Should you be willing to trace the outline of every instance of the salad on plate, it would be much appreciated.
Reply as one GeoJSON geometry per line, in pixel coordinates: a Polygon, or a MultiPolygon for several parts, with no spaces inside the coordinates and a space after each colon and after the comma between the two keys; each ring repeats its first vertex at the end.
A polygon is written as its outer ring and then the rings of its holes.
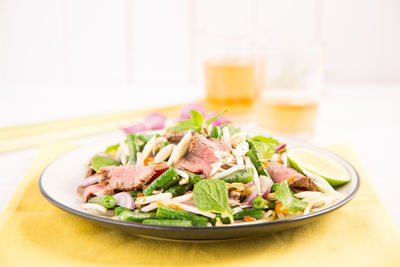
{"type": "Polygon", "coordinates": [[[278,140],[272,137],[252,134],[235,126],[223,115],[227,110],[217,114],[207,115],[201,106],[189,106],[182,110],[181,119],[166,127],[166,118],[161,114],[152,114],[147,117],[146,122],[124,129],[127,137],[119,143],[113,144],[91,158],[84,182],[79,185],[77,191],[83,202],[82,209],[88,213],[111,217],[116,220],[136,222],[155,225],[195,227],[214,227],[279,220],[308,214],[325,208],[340,200],[344,196],[334,188],[350,181],[349,175],[343,167],[332,159],[316,151],[300,147],[289,148],[278,140]]]}

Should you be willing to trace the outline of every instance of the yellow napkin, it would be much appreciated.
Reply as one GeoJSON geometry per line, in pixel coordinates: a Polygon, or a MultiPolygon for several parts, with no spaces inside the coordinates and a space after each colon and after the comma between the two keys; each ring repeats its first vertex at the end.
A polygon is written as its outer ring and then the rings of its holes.
{"type": "Polygon", "coordinates": [[[73,147],[67,144],[59,144],[42,148],[5,211],[0,216],[0,266],[10,267],[15,266],[156,266],[164,265],[179,266],[199,265],[204,266],[216,265],[229,266],[400,266],[400,236],[399,231],[378,198],[363,169],[353,148],[347,145],[336,145],[328,148],[349,160],[358,170],[362,178],[361,188],[356,198],[339,210],[308,225],[283,232],[261,236],[245,240],[237,240],[202,242],[155,240],[131,235],[115,230],[108,230],[96,225],[91,222],[58,209],[44,199],[38,190],[37,181],[42,170],[49,162],[62,153],[73,147]]]}

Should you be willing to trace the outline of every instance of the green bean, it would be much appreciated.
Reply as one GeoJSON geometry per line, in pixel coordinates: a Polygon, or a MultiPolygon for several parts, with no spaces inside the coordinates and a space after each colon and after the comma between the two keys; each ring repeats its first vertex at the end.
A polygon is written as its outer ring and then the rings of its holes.
{"type": "Polygon", "coordinates": [[[137,139],[137,138],[136,134],[132,133],[127,135],[127,144],[129,151],[129,156],[128,165],[133,165],[136,163],[137,159],[137,153],[139,150],[139,148],[136,141],[137,139]]]}
{"type": "Polygon", "coordinates": [[[190,183],[194,184],[193,185],[202,180],[201,176],[197,174],[191,172],[183,169],[180,170],[188,174],[190,181],[190,183]]]}
{"type": "Polygon", "coordinates": [[[230,224],[230,220],[229,217],[221,217],[220,213],[219,215],[218,213],[215,218],[210,218],[210,222],[214,225],[215,225],[216,221],[217,218],[219,218],[222,223],[225,224],[230,224]]]}
{"type": "Polygon", "coordinates": [[[99,196],[91,198],[88,202],[90,203],[94,203],[99,204],[103,206],[108,209],[114,208],[116,204],[115,205],[115,200],[113,196],[107,195],[105,196],[99,196]]]}
{"type": "Polygon", "coordinates": [[[252,181],[253,181],[253,169],[249,168],[245,169],[236,171],[226,176],[221,178],[221,180],[225,181],[227,183],[248,183],[252,181]]]}
{"type": "Polygon", "coordinates": [[[147,187],[143,190],[143,194],[146,196],[152,195],[153,191],[163,189],[165,190],[174,185],[177,184],[180,179],[176,172],[173,168],[171,168],[165,172],[158,177],[147,187]]]}
{"type": "Polygon", "coordinates": [[[193,186],[190,182],[188,184],[182,185],[176,185],[171,187],[165,191],[163,192],[168,193],[172,193],[172,196],[175,197],[182,195],[189,191],[193,186]]]}
{"type": "Polygon", "coordinates": [[[258,196],[253,199],[253,207],[256,209],[265,209],[267,206],[268,205],[267,200],[264,199],[260,196],[258,196]]]}
{"type": "Polygon", "coordinates": [[[162,142],[161,145],[160,150],[164,148],[165,147],[171,143],[168,142],[162,142]]]}
{"type": "MultiPolygon", "coordinates": [[[[154,135],[148,134],[140,134],[136,136],[138,137],[137,138],[146,144],[154,135]]],[[[161,135],[157,134],[158,136],[156,137],[158,137],[161,135]]]]}
{"type": "Polygon", "coordinates": [[[114,210],[115,215],[117,215],[117,216],[121,214],[122,212],[127,211],[131,211],[131,209],[124,207],[116,207],[114,210]]]}
{"type": "Polygon", "coordinates": [[[146,213],[142,213],[130,211],[123,211],[119,216],[119,220],[124,221],[129,221],[140,222],[147,219],[154,219],[156,214],[153,212],[146,213]]]}
{"type": "Polygon", "coordinates": [[[273,193],[276,191],[277,187],[279,184],[280,183],[274,183],[271,187],[270,192],[273,193]]]}
{"type": "Polygon", "coordinates": [[[141,223],[146,224],[158,225],[167,226],[183,226],[187,227],[188,226],[192,226],[192,222],[191,221],[173,220],[161,220],[154,219],[150,220],[145,220],[141,223]]]}
{"type": "Polygon", "coordinates": [[[263,217],[263,211],[258,209],[248,209],[250,210],[245,210],[234,214],[233,216],[234,220],[243,220],[245,216],[250,216],[257,219],[262,219],[263,217]]]}
{"type": "Polygon", "coordinates": [[[263,175],[267,177],[270,177],[268,173],[265,169],[264,165],[260,162],[258,154],[254,147],[245,154],[248,156],[255,167],[259,175],[263,175]]]}
{"type": "Polygon", "coordinates": [[[160,207],[157,209],[156,218],[159,219],[180,220],[191,221],[193,226],[206,226],[208,221],[207,218],[195,215],[188,212],[169,208],[164,207],[160,207]]]}

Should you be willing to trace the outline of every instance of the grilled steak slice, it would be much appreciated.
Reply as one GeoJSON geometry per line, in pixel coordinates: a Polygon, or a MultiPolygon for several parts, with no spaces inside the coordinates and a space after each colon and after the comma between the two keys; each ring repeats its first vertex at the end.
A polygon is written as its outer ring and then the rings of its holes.
{"type": "Polygon", "coordinates": [[[310,177],[301,177],[297,176],[292,179],[290,179],[288,183],[291,188],[295,191],[317,191],[317,186],[314,182],[310,177]]]}
{"type": "Polygon", "coordinates": [[[112,195],[114,192],[114,188],[107,182],[102,182],[102,183],[91,185],[85,188],[82,194],[83,202],[87,202],[89,198],[94,197],[92,196],[97,196],[112,195]]]}
{"type": "Polygon", "coordinates": [[[189,153],[188,154],[188,155],[183,158],[178,162],[176,167],[178,168],[182,168],[188,171],[195,173],[203,173],[207,175],[211,172],[212,168],[210,164],[211,163],[209,163],[203,159],[193,154],[189,153]]]}
{"type": "Polygon", "coordinates": [[[274,182],[276,183],[280,183],[292,177],[303,177],[305,176],[295,170],[295,169],[288,167],[276,162],[269,162],[266,169],[269,174],[274,182]]]}
{"type": "Polygon", "coordinates": [[[187,132],[188,131],[182,131],[178,132],[167,132],[163,135],[166,139],[167,137],[168,142],[176,144],[179,143],[187,132]]]}
{"type": "Polygon", "coordinates": [[[112,187],[116,189],[125,191],[130,190],[135,190],[144,187],[151,178],[156,172],[153,168],[149,166],[137,165],[132,166],[130,165],[126,165],[122,166],[110,166],[103,168],[99,171],[99,174],[104,176],[105,178],[109,178],[109,182],[112,187]]]}
{"type": "Polygon", "coordinates": [[[189,153],[183,158],[178,162],[176,167],[185,169],[192,172],[197,173],[203,173],[208,176],[212,169],[211,164],[219,160],[214,153],[216,151],[228,151],[228,147],[216,139],[207,139],[205,136],[198,133],[195,133],[190,144],[189,149],[189,153]]]}

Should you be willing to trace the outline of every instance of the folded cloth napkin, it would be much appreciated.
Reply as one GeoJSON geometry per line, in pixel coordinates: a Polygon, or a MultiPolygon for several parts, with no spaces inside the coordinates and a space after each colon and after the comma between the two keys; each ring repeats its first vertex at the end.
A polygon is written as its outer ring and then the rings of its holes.
{"type": "Polygon", "coordinates": [[[65,143],[61,143],[42,148],[8,205],[0,217],[0,266],[8,267],[17,266],[156,266],[164,265],[179,266],[290,266],[400,266],[400,234],[392,219],[378,198],[362,167],[354,148],[348,145],[336,145],[328,148],[349,160],[356,168],[362,177],[361,187],[356,197],[344,207],[305,226],[282,232],[244,239],[219,241],[180,241],[158,240],[131,235],[115,230],[108,230],[96,225],[89,221],[61,210],[51,204],[40,194],[37,183],[40,174],[47,164],[62,153],[67,151],[73,147],[65,143]]]}

